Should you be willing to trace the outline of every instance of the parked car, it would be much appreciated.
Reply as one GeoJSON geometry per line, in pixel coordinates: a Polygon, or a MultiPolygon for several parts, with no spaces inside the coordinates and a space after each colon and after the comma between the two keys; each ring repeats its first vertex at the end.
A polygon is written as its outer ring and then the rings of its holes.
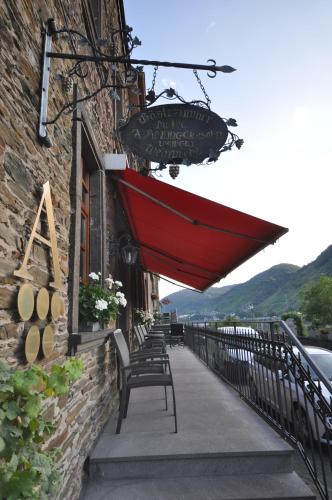
{"type": "Polygon", "coordinates": [[[218,351],[216,359],[217,368],[226,378],[232,382],[244,383],[247,379],[249,371],[249,365],[252,361],[254,352],[257,348],[257,343],[252,341],[261,338],[259,333],[251,327],[236,326],[234,327],[227,326],[229,327],[219,327],[218,331],[220,334],[220,340],[218,344],[218,351]]]}
{"type": "MultiPolygon", "coordinates": [[[[276,360],[275,356],[269,355],[265,347],[262,352],[254,354],[249,370],[250,374],[249,381],[252,399],[266,405],[293,424],[295,433],[304,444],[312,438],[317,441],[318,439],[323,443],[332,443],[332,404],[330,399],[331,394],[325,384],[320,383],[322,396],[330,406],[331,412],[325,418],[325,426],[317,416],[310,401],[287,366],[287,354],[283,351],[282,359],[276,360]]],[[[332,381],[332,352],[326,349],[310,346],[304,346],[305,350],[331,383],[332,381]]],[[[318,388],[318,377],[308,365],[303,355],[301,361],[303,367],[309,374],[318,388]]],[[[297,348],[293,348],[294,355],[298,357],[300,352],[297,348]]],[[[304,381],[305,387],[309,389],[309,382],[304,381]]],[[[314,399],[318,402],[318,395],[314,399]]]]}
{"type": "Polygon", "coordinates": [[[235,335],[240,335],[248,337],[260,338],[260,334],[254,329],[252,327],[236,326],[227,326],[223,327],[218,327],[218,332],[223,333],[235,335]]]}

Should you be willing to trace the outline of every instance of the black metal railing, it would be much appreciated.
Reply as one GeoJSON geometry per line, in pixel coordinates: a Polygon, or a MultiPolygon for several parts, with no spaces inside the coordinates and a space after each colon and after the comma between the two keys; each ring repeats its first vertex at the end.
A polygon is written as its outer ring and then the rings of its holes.
{"type": "Polygon", "coordinates": [[[284,321],[251,320],[234,324],[230,326],[223,326],[219,323],[193,323],[185,325],[185,343],[215,372],[239,392],[241,396],[269,423],[296,448],[302,457],[322,498],[328,500],[332,490],[332,387],[331,383],[332,375],[331,357],[328,351],[317,351],[303,346],[284,321]],[[328,363],[324,366],[324,358],[328,363]]]}

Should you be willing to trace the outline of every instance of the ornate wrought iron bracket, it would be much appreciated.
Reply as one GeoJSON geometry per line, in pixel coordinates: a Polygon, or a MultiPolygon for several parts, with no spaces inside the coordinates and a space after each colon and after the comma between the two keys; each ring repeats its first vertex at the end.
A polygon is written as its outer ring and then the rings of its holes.
{"type": "Polygon", "coordinates": [[[205,70],[212,73],[212,75],[207,75],[211,78],[215,78],[217,72],[231,73],[237,70],[228,65],[220,66],[216,66],[216,61],[211,59],[207,60],[213,64],[208,65],[203,65],[184,63],[180,63],[163,61],[134,59],[126,57],[117,57],[105,55],[101,56],[95,56],[78,54],[66,53],[47,52],[47,54],[50,58],[67,59],[88,62],[86,61],[115,63],[130,64],[135,64],[143,66],[149,65],[154,66],[170,67],[186,69],[205,70]]]}
{"type": "MultiPolygon", "coordinates": [[[[76,62],[71,72],[84,79],[87,75],[82,73],[81,63],[93,62],[105,71],[105,63],[109,63],[112,65],[121,64],[135,73],[141,71],[141,66],[152,66],[169,67],[196,70],[205,70],[210,78],[214,78],[218,72],[231,73],[236,70],[232,67],[227,65],[217,66],[215,60],[209,58],[207,65],[183,63],[163,61],[157,61],[134,59],[130,57],[133,47],[140,44],[139,40],[131,37],[130,33],[131,29],[126,27],[124,34],[131,43],[131,47],[125,56],[117,56],[105,54],[98,49],[83,35],[75,30],[65,29],[57,30],[53,19],[49,18],[44,35],[42,62],[43,60],[42,70],[40,108],[40,112],[38,128],[38,136],[41,143],[47,147],[51,147],[52,144],[47,132],[47,125],[55,123],[64,111],[79,102],[90,99],[105,88],[112,89],[126,86],[108,84],[107,80],[108,76],[102,80],[100,87],[95,91],[81,99],[71,102],[63,107],[53,120],[48,121],[48,104],[49,82],[51,67],[51,61],[54,59],[71,60],[76,62]],[[93,48],[96,55],[69,53],[52,52],[52,42],[54,37],[66,33],[77,35],[93,48]],[[132,68],[132,65],[138,65],[138,68],[132,68]]],[[[118,30],[111,35],[112,42],[115,34],[121,32],[118,30]]]]}

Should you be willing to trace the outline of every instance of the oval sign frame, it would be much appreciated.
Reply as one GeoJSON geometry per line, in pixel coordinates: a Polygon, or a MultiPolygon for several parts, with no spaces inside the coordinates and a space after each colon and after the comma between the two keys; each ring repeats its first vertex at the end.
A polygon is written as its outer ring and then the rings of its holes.
{"type": "Polygon", "coordinates": [[[152,162],[170,164],[185,164],[200,163],[212,156],[211,152],[218,157],[218,152],[226,142],[228,134],[228,129],[223,119],[215,113],[205,108],[190,104],[168,104],[149,108],[139,112],[130,117],[127,123],[119,128],[120,139],[126,152],[131,152],[136,156],[152,162]]]}

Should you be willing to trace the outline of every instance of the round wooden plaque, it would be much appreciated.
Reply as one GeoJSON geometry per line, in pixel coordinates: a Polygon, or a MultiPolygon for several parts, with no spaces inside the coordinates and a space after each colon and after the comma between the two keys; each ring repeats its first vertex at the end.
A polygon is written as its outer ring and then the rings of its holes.
{"type": "Polygon", "coordinates": [[[53,325],[47,325],[44,330],[42,338],[42,349],[45,359],[49,358],[52,353],[54,349],[54,330],[52,326],[53,325]]]}
{"type": "Polygon", "coordinates": [[[45,288],[41,288],[38,293],[36,303],[37,314],[39,319],[44,320],[47,316],[49,309],[49,302],[50,304],[49,294],[48,290],[45,288]]]}
{"type": "Polygon", "coordinates": [[[37,358],[40,346],[40,335],[39,330],[37,326],[32,326],[29,330],[25,340],[25,356],[27,360],[30,364],[34,362],[37,358]]]}
{"type": "Polygon", "coordinates": [[[34,309],[34,295],[32,286],[29,284],[25,284],[20,287],[17,300],[17,305],[20,316],[22,320],[26,321],[30,319],[33,313],[34,309]]]}
{"type": "Polygon", "coordinates": [[[51,309],[52,319],[55,321],[59,320],[58,319],[61,315],[64,308],[63,305],[63,301],[59,293],[60,292],[55,292],[52,297],[51,304],[51,309]]]}

